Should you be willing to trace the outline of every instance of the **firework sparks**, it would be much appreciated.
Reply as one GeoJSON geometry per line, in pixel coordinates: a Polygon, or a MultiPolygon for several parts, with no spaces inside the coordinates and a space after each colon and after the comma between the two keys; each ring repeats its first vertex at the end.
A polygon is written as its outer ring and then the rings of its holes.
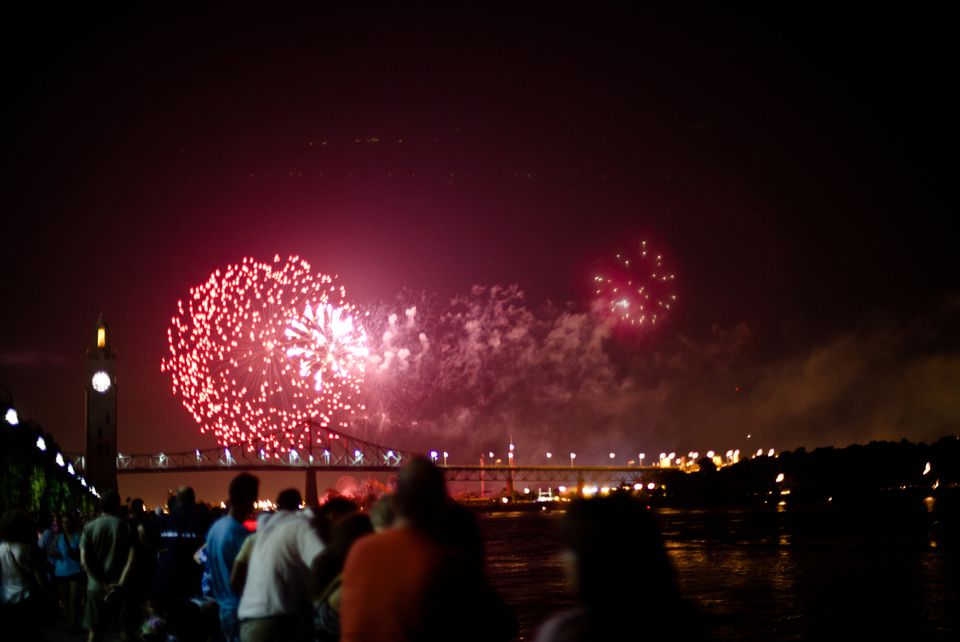
{"type": "Polygon", "coordinates": [[[634,252],[620,252],[615,255],[615,260],[593,277],[595,309],[619,324],[637,327],[657,324],[671,309],[677,299],[674,289],[675,276],[664,264],[662,255],[652,250],[645,241],[641,241],[634,252]]]}
{"type": "Polygon", "coordinates": [[[345,426],[363,405],[357,403],[365,371],[366,335],[358,321],[357,309],[346,300],[346,291],[331,276],[312,273],[309,263],[293,256],[284,261],[277,255],[271,264],[249,259],[214,272],[206,282],[191,289],[189,299],[178,302],[178,314],[172,318],[168,334],[170,355],[161,362],[161,370],[170,373],[173,390],[204,432],[213,432],[221,445],[242,442],[276,456],[293,448],[303,450],[309,446],[311,421],[323,426],[345,426]]]}

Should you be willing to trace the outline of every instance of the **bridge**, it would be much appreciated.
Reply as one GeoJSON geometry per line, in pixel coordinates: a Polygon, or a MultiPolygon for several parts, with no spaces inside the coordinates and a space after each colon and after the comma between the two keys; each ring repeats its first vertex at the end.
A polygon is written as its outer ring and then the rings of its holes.
{"type": "MultiPolygon", "coordinates": [[[[271,471],[304,472],[306,479],[305,500],[309,503],[317,503],[316,473],[320,472],[341,473],[397,473],[402,466],[419,453],[384,446],[337,431],[323,429],[312,446],[305,450],[289,449],[281,453],[271,452],[257,444],[246,443],[181,452],[146,454],[117,454],[117,474],[195,473],[200,472],[266,472],[271,471]]],[[[441,462],[440,453],[433,451],[428,455],[440,468],[449,482],[504,482],[512,494],[514,482],[556,482],[574,484],[580,491],[589,483],[609,483],[632,485],[660,477],[669,468],[648,466],[572,466],[550,465],[447,465],[445,452],[441,462]]],[[[82,470],[85,457],[74,457],[82,470]]]]}

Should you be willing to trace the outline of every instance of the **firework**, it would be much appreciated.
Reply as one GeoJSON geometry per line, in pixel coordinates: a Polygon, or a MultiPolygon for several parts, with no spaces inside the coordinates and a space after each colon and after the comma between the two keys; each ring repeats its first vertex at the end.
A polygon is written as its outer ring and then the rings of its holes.
{"type": "Polygon", "coordinates": [[[282,261],[277,255],[271,264],[249,259],[214,272],[206,282],[191,289],[187,301],[180,301],[168,332],[170,355],[161,362],[161,370],[171,375],[173,395],[178,395],[203,432],[213,432],[220,444],[245,443],[274,457],[293,449],[309,448],[313,426],[346,427],[351,417],[364,408],[357,402],[365,374],[366,338],[356,308],[346,300],[346,290],[331,276],[313,273],[308,263],[294,256],[282,261]]]}
{"type": "Polygon", "coordinates": [[[597,273],[593,278],[594,292],[594,309],[619,324],[637,327],[657,324],[671,309],[677,298],[674,289],[675,276],[664,264],[662,256],[650,248],[646,241],[641,241],[636,247],[634,252],[620,252],[615,255],[615,259],[597,273]]]}

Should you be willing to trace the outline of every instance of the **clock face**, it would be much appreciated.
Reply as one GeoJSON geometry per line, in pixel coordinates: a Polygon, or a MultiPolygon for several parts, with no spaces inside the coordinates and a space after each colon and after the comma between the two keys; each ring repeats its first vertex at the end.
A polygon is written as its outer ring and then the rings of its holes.
{"type": "Polygon", "coordinates": [[[111,380],[109,374],[104,371],[98,371],[93,375],[91,383],[94,390],[100,393],[104,393],[111,387],[111,380]]]}

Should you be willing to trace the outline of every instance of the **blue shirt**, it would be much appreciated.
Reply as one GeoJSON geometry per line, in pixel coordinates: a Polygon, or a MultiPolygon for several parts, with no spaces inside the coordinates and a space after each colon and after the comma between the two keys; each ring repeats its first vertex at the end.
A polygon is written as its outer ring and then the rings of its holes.
{"type": "Polygon", "coordinates": [[[235,594],[230,586],[230,576],[233,565],[243,543],[250,533],[244,526],[230,515],[226,515],[214,523],[207,535],[206,544],[211,582],[212,595],[219,604],[221,611],[227,610],[236,611],[239,603],[239,596],[235,594]]]}
{"type": "Polygon", "coordinates": [[[79,562],[70,556],[71,551],[75,551],[75,555],[79,555],[80,540],[81,536],[79,532],[69,535],[62,531],[57,537],[56,544],[59,557],[55,563],[55,577],[69,577],[83,572],[79,562]]]}

